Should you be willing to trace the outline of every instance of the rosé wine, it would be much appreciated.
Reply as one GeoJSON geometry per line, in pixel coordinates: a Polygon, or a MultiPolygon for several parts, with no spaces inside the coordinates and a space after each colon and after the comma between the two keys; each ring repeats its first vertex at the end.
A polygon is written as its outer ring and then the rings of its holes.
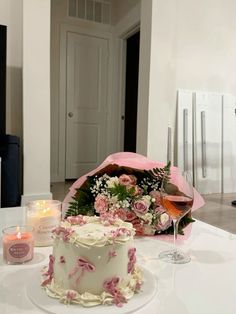
{"type": "Polygon", "coordinates": [[[193,204],[193,199],[187,196],[170,195],[166,195],[161,198],[161,200],[162,206],[166,209],[167,213],[174,219],[179,219],[183,217],[191,208],[193,204]]]}

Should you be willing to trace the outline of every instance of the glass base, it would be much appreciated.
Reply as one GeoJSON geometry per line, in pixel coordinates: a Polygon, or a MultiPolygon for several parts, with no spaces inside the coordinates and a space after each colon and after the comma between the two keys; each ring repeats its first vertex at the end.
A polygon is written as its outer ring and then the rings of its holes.
{"type": "Polygon", "coordinates": [[[180,251],[172,250],[167,250],[169,251],[164,251],[159,254],[159,259],[165,262],[175,264],[184,264],[190,262],[191,259],[190,256],[180,251]]]}

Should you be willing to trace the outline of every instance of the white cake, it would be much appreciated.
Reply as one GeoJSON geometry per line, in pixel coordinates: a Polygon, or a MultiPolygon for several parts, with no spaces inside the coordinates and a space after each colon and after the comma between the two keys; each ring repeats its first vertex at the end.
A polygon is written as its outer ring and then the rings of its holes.
{"type": "Polygon", "coordinates": [[[136,264],[136,259],[133,238],[135,232],[131,224],[116,218],[108,217],[98,217],[79,216],[75,217],[70,217],[57,228],[53,232],[54,242],[52,255],[50,255],[48,268],[44,272],[42,285],[50,297],[58,298],[62,303],[74,303],[89,307],[101,304],[115,304],[119,306],[128,301],[140,288],[142,281],[141,273],[136,264]]]}

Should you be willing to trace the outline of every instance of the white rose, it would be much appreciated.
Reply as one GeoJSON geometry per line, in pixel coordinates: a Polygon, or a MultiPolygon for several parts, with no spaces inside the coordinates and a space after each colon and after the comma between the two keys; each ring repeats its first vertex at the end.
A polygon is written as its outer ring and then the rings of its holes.
{"type": "Polygon", "coordinates": [[[148,195],[146,195],[142,197],[142,201],[143,200],[148,204],[148,208],[151,204],[151,201],[152,197],[148,195]]]}
{"type": "Polygon", "coordinates": [[[155,234],[155,230],[152,226],[148,225],[144,225],[143,228],[143,233],[144,235],[148,235],[151,236],[155,234]]]}
{"type": "Polygon", "coordinates": [[[164,225],[169,221],[169,215],[165,213],[163,213],[162,215],[161,213],[160,220],[163,226],[164,225]]]}
{"type": "Polygon", "coordinates": [[[144,221],[149,223],[147,224],[150,225],[151,225],[153,216],[151,213],[147,213],[145,214],[142,216],[141,216],[144,221]]]}
{"type": "Polygon", "coordinates": [[[116,177],[111,177],[106,183],[108,188],[112,188],[119,184],[119,180],[118,177],[114,176],[116,177]]]}

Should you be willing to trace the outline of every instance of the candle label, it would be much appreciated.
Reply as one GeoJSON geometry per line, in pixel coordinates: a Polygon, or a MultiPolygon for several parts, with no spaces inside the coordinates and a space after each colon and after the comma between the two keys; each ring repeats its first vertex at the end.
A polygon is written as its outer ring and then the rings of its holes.
{"type": "Polygon", "coordinates": [[[27,256],[30,250],[30,248],[28,244],[24,243],[20,243],[12,245],[9,249],[9,254],[14,258],[22,258],[27,256]]]}
{"type": "Polygon", "coordinates": [[[60,220],[60,216],[56,216],[54,217],[46,217],[40,218],[40,220],[36,223],[35,228],[35,240],[38,242],[42,242],[47,241],[50,239],[52,239],[52,230],[56,227],[57,227],[60,220]]]}

